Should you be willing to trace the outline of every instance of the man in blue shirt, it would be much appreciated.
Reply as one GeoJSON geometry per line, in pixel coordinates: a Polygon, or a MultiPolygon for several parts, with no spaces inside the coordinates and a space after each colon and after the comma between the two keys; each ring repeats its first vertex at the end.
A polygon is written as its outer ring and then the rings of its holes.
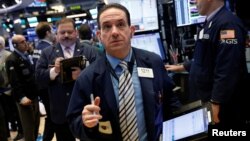
{"type": "Polygon", "coordinates": [[[130,19],[130,15],[127,9],[123,6],[119,4],[108,4],[98,14],[98,24],[99,28],[97,35],[104,46],[105,46],[106,54],[99,58],[81,73],[75,84],[67,113],[67,117],[70,124],[70,127],[74,135],[82,140],[120,141],[124,140],[122,131],[121,130],[119,112],[119,78],[123,71],[121,67],[119,67],[120,62],[127,62],[129,71],[132,77],[132,82],[134,90],[135,108],[137,129],[139,138],[135,140],[144,141],[154,141],[158,140],[162,129],[163,112],[169,112],[180,105],[179,101],[172,94],[172,90],[173,86],[164,68],[164,64],[159,56],[153,53],[131,47],[131,39],[135,31],[135,27],[131,26],[130,19]],[[90,97],[91,93],[94,95],[95,99],[91,102],[90,97]]]}

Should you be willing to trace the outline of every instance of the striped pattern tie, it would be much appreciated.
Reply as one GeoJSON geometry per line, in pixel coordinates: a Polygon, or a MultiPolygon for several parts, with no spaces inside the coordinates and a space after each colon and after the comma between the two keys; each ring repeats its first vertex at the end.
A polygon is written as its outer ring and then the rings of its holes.
{"type": "Polygon", "coordinates": [[[123,61],[119,64],[123,69],[124,71],[119,78],[119,114],[121,131],[123,139],[123,141],[138,141],[139,139],[137,126],[137,122],[135,106],[135,95],[134,88],[132,82],[132,78],[129,72],[127,67],[127,63],[124,61],[123,61]]]}

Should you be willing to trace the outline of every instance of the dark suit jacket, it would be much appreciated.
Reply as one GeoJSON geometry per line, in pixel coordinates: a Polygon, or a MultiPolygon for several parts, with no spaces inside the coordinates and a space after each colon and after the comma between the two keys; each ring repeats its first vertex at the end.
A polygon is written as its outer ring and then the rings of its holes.
{"type": "MultiPolygon", "coordinates": [[[[67,113],[67,117],[69,121],[71,129],[74,135],[82,140],[111,141],[122,141],[119,123],[119,109],[116,101],[113,87],[109,69],[108,62],[104,56],[102,56],[81,73],[75,84],[70,103],[67,113]],[[90,104],[90,94],[93,93],[95,97],[99,96],[101,100],[100,105],[101,110],[100,113],[103,117],[99,122],[110,121],[112,129],[112,134],[105,134],[98,131],[98,126],[91,129],[88,128],[83,125],[81,115],[84,105],[90,104]]],[[[172,106],[178,106],[179,103],[174,99],[166,98],[172,94],[172,83],[168,80],[167,72],[166,72],[162,61],[159,56],[152,53],[134,48],[133,51],[138,68],[139,67],[152,68],[154,74],[154,78],[147,78],[139,77],[142,91],[145,119],[148,136],[148,141],[153,141],[157,140],[161,131],[162,125],[162,93],[164,93],[164,97],[169,100],[165,102],[169,104],[166,107],[170,108],[170,101],[173,99],[172,106]]]]}
{"type": "MultiPolygon", "coordinates": [[[[66,122],[66,112],[71,94],[74,84],[74,82],[63,84],[62,84],[60,80],[61,80],[60,76],[58,75],[55,80],[51,81],[50,78],[50,69],[49,65],[54,65],[55,59],[58,57],[64,57],[62,49],[59,43],[57,45],[52,47],[46,48],[43,50],[40,58],[37,62],[36,69],[36,78],[38,82],[42,85],[48,85],[48,89],[50,102],[51,117],[52,121],[58,124],[61,124],[66,122]]],[[[77,41],[73,57],[74,56],[86,55],[85,56],[89,62],[93,62],[99,53],[93,48],[88,46],[83,46],[78,42],[77,41]]]]}
{"type": "Polygon", "coordinates": [[[35,82],[35,78],[34,74],[35,74],[34,70],[34,66],[27,60],[23,59],[19,54],[14,51],[7,59],[6,62],[6,69],[8,76],[8,78],[12,88],[12,94],[18,103],[25,96],[32,100],[36,98],[37,96],[37,87],[35,82]]]}
{"type": "MultiPolygon", "coordinates": [[[[40,58],[42,50],[48,47],[52,47],[52,45],[50,43],[43,40],[40,40],[37,45],[36,45],[34,50],[33,52],[33,56],[34,64],[36,65],[37,60],[40,58]]],[[[41,91],[46,92],[43,90],[47,89],[47,87],[40,84],[39,83],[38,81],[39,86],[38,84],[38,87],[41,91]]]]}

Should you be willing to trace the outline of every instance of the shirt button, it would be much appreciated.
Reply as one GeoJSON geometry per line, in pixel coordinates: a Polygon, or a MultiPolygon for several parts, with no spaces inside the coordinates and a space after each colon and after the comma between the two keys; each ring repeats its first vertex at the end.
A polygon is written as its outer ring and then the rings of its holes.
{"type": "Polygon", "coordinates": [[[71,95],[69,94],[71,93],[66,93],[67,96],[71,95]]]}

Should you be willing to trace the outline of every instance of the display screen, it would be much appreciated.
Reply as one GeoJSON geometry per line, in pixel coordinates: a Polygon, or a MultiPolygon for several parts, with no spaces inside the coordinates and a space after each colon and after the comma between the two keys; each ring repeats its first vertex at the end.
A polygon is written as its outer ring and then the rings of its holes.
{"type": "Polygon", "coordinates": [[[96,33],[98,29],[97,20],[88,20],[88,24],[90,27],[91,28],[93,37],[97,36],[96,35],[96,33]]]}
{"type": "Polygon", "coordinates": [[[206,16],[203,16],[199,15],[198,10],[196,4],[196,0],[174,0],[175,14],[177,27],[190,25],[202,23],[205,21],[206,16]]]}
{"type": "Polygon", "coordinates": [[[14,25],[13,20],[8,20],[10,19],[6,20],[2,20],[2,27],[8,32],[12,32],[14,27],[13,25],[13,23],[14,25]]]}
{"type": "Polygon", "coordinates": [[[48,17],[47,20],[47,22],[54,22],[58,21],[62,19],[62,17],[48,17]]]}
{"type": "Polygon", "coordinates": [[[98,14],[97,8],[93,8],[95,9],[90,9],[89,12],[92,18],[92,19],[96,19],[97,17],[97,12],[98,14]]]}
{"type": "Polygon", "coordinates": [[[33,42],[37,40],[38,40],[38,38],[35,31],[35,28],[28,28],[26,29],[27,39],[28,41],[33,42]]]}
{"type": "Polygon", "coordinates": [[[183,139],[185,138],[197,136],[197,135],[202,133],[206,134],[208,132],[209,116],[206,108],[202,108],[192,112],[184,114],[184,115],[173,118],[164,122],[163,123],[163,140],[166,141],[170,141],[183,139]]]}
{"type": "Polygon", "coordinates": [[[38,21],[37,17],[29,17],[27,18],[29,25],[29,27],[36,27],[38,25],[38,21]]]}
{"type": "Polygon", "coordinates": [[[131,24],[135,26],[136,28],[136,32],[149,31],[153,30],[157,30],[159,29],[158,14],[157,8],[157,4],[156,0],[110,0],[107,2],[111,3],[116,2],[114,3],[119,3],[126,7],[129,10],[131,19],[131,24]]]}
{"type": "Polygon", "coordinates": [[[131,45],[136,48],[143,49],[148,51],[153,52],[159,55],[162,59],[163,60],[165,60],[166,59],[165,50],[163,46],[162,41],[160,37],[160,35],[157,31],[156,33],[150,33],[139,35],[134,35],[134,36],[131,41],[131,45]]]}
{"type": "Polygon", "coordinates": [[[32,0],[35,2],[33,2],[28,6],[31,7],[46,7],[47,5],[46,0],[32,0]]]}

